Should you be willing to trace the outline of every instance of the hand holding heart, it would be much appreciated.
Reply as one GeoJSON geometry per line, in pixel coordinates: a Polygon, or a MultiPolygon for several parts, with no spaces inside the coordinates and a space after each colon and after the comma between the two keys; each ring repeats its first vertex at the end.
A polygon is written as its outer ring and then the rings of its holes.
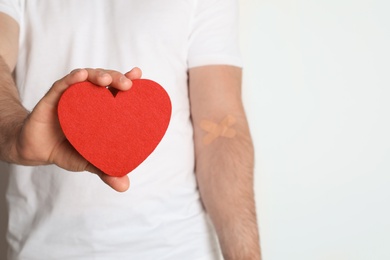
{"type": "Polygon", "coordinates": [[[99,69],[79,69],[72,72],[54,83],[52,87],[36,106],[26,119],[20,130],[15,145],[17,153],[17,162],[26,165],[38,165],[55,164],[64,169],[71,171],[88,171],[96,174],[107,184],[117,191],[124,191],[128,189],[129,185],[129,180],[127,176],[121,177],[112,177],[105,174],[87,161],[78,153],[68,141],[63,132],[60,126],[57,113],[57,107],[61,96],[68,87],[79,82],[88,81],[96,85],[104,87],[108,85],[119,90],[129,90],[132,85],[132,80],[139,79],[142,73],[139,68],[135,68],[125,74],[116,71],[99,69]]]}

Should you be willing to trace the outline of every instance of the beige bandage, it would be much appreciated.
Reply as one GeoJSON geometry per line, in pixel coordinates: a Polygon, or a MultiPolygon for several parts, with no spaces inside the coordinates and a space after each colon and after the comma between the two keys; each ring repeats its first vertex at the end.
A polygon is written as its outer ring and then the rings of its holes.
{"type": "Polygon", "coordinates": [[[236,119],[233,116],[229,115],[223,119],[219,124],[217,124],[211,121],[206,120],[202,120],[200,124],[200,127],[208,133],[204,138],[203,141],[204,144],[207,145],[211,143],[217,138],[221,136],[224,137],[231,138],[235,137],[236,133],[236,131],[230,127],[236,123],[236,119]]]}

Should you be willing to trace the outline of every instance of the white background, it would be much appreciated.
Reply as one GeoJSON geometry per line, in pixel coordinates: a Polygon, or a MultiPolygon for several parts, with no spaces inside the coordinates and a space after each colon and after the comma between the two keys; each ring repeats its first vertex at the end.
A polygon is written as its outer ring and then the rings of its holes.
{"type": "MultiPolygon", "coordinates": [[[[244,85],[244,98],[256,149],[256,192],[264,260],[386,260],[390,259],[390,88],[390,0],[241,0],[241,45],[245,64],[244,85]]],[[[3,236],[6,226],[4,194],[6,174],[0,174],[0,259],[5,259],[5,242],[3,236]]]]}
{"type": "Polygon", "coordinates": [[[256,188],[264,260],[390,260],[390,48],[390,0],[241,0],[241,17],[242,49],[246,65],[244,81],[244,96],[256,149],[256,188]]]}

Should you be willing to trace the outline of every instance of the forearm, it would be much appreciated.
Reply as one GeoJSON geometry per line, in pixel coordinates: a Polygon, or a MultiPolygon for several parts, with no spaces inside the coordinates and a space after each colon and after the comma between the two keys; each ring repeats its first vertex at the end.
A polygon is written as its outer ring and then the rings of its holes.
{"type": "MultiPolygon", "coordinates": [[[[231,128],[236,132],[235,136],[231,138],[223,137],[218,137],[209,144],[204,143],[204,138],[208,133],[198,127],[196,131],[196,174],[203,203],[215,227],[225,259],[254,260],[260,259],[260,250],[258,230],[255,208],[253,184],[253,174],[254,156],[253,147],[246,120],[243,114],[232,115],[237,121],[231,128]]],[[[215,120],[219,122],[224,118],[219,118],[215,120]]]]}
{"type": "Polygon", "coordinates": [[[16,162],[15,140],[18,133],[28,113],[26,109],[22,105],[20,101],[16,86],[13,80],[11,72],[8,66],[3,59],[0,55],[0,160],[8,162],[16,162]]]}

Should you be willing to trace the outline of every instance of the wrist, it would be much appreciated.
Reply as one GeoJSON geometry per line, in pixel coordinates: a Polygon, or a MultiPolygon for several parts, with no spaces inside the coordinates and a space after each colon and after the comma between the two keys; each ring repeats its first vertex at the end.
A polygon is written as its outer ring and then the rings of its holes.
{"type": "Polygon", "coordinates": [[[220,243],[222,254],[225,260],[234,260],[238,259],[243,260],[261,260],[261,253],[259,240],[257,239],[248,240],[247,238],[244,238],[245,241],[241,241],[234,244],[230,243],[220,243]]]}
{"type": "Polygon", "coordinates": [[[29,113],[25,110],[19,112],[12,115],[12,119],[5,120],[3,121],[1,135],[1,149],[0,156],[1,160],[5,161],[9,163],[19,164],[23,164],[23,160],[19,152],[18,145],[18,141],[25,121],[29,113]]]}

